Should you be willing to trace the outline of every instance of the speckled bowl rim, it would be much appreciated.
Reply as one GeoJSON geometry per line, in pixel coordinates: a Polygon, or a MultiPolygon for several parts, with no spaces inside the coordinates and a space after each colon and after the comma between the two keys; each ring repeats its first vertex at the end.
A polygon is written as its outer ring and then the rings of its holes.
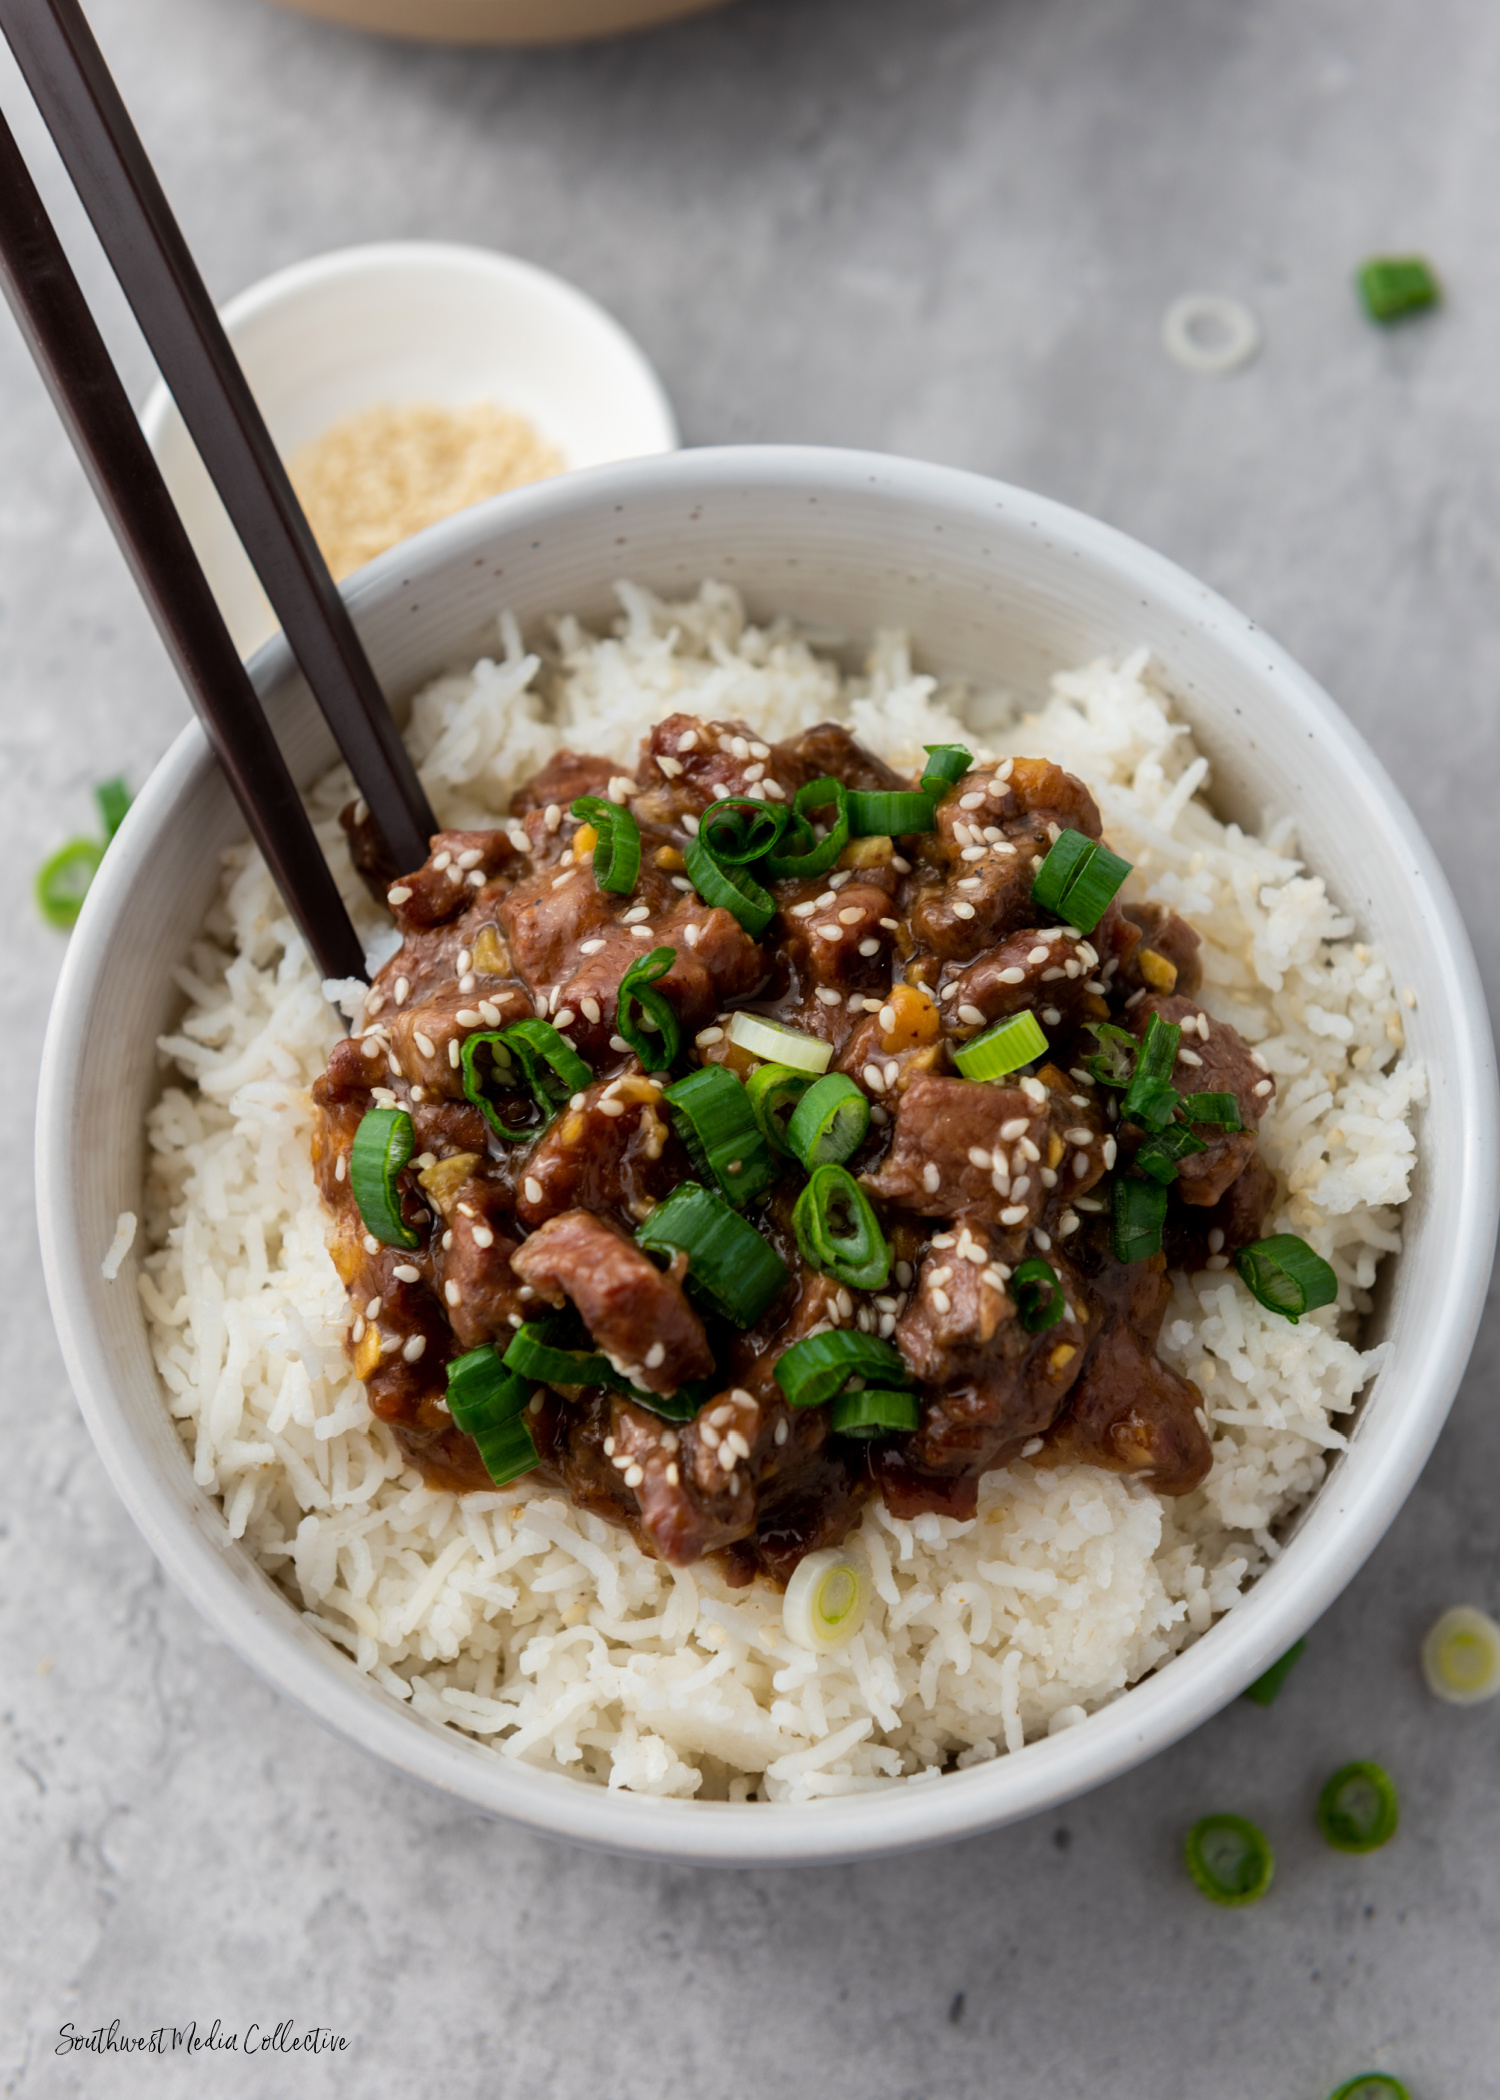
{"type": "MultiPolygon", "coordinates": [[[[276,1687],[369,1754],[460,1801],[565,1840],[627,1854],[701,1864],[762,1865],[871,1858],[968,1836],[1048,1808],[1122,1773],[1192,1729],[1232,1699],[1323,1612],[1368,1556],[1413,1487],[1463,1376],[1489,1278],[1497,1215],[1497,1104],[1493,1038],[1469,941],[1438,861],[1384,770],[1328,696],[1250,621],[1178,567],[1108,526],[1041,497],[966,473],[888,457],[810,448],[734,447],[599,468],[504,497],[439,526],[372,565],[345,587],[356,619],[364,623],[429,582],[526,540],[532,548],[609,510],[624,518],[633,502],[680,502],[682,520],[737,491],[794,509],[861,498],[905,508],[938,576],[944,523],[1003,517],[1044,545],[1060,593],[1092,568],[1213,650],[1227,677],[1252,681],[1259,705],[1302,738],[1312,770],[1378,822],[1383,852],[1397,857],[1431,957],[1425,999],[1444,1066],[1440,1103],[1426,1112],[1421,1171],[1428,1189],[1404,1264],[1440,1234],[1447,1256],[1428,1273],[1419,1347],[1397,1338],[1373,1390],[1399,1396],[1374,1409],[1304,1516],[1283,1554],[1234,1610],[1184,1653],[1077,1727],[970,1770],[875,1793],[794,1806],[667,1802],[581,1783],[510,1762],[420,1718],[379,1691],[301,1617],[230,1539],[219,1508],[149,1445],[109,1342],[110,1309],[98,1266],[115,1221],[84,1143],[86,1088],[102,1083],[89,1028],[107,971],[141,967],[119,949],[134,883],[145,882],[157,841],[203,791],[214,765],[196,725],[183,732],[147,783],[107,859],[70,944],[44,1048],[37,1137],[40,1228],[47,1284],[69,1373],[108,1474],[161,1562],[213,1627],[276,1687]]],[[[253,673],[264,691],[287,676],[279,639],[257,657],[253,673]]]]}

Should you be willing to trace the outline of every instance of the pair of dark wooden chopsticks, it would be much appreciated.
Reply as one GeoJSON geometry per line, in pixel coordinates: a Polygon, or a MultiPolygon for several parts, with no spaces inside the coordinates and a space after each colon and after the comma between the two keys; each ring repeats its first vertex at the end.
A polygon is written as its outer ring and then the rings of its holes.
{"type": "MultiPolygon", "coordinates": [[[[413,869],[425,859],[435,820],[368,661],[146,154],[76,0],[0,0],[3,31],[195,444],[396,866],[413,869]]],[[[326,977],[364,976],[362,950],[270,728],[14,138],[0,116],[0,279],[33,354],[267,863],[326,977]]]]}

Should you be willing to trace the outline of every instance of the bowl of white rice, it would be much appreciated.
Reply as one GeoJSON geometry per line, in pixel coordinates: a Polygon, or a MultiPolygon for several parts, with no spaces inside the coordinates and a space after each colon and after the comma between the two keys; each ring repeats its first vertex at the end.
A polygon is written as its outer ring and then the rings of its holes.
{"type": "MultiPolygon", "coordinates": [[[[1163,1748],[1244,1690],[1325,1610],[1379,1540],[1419,1474],[1463,1375],[1491,1267],[1497,1205],[1494,1049],[1470,946],[1438,863],[1392,783],[1329,698],[1250,622],[1178,568],[1095,520],[990,480],[909,461],[808,448],[728,448],[607,467],[496,498],[383,556],[344,588],[445,826],[495,824],[516,787],[564,745],[630,762],[644,729],[679,709],[782,737],[833,718],[900,767],[932,741],[1053,759],[1088,782],[1138,898],[1172,906],[1204,935],[1203,1006],[1236,1026],[1277,1080],[1260,1147],[1278,1182],[1270,1229],[1300,1233],[1335,1268],[1338,1301],[1294,1324],[1260,1307],[1230,1270],[1175,1277],[1160,1353],[1201,1391],[1214,1464],[1201,1488],[1174,1499],[1097,1466],[1011,1464],[985,1476],[972,1520],[865,1508],[853,1540],[870,1574],[870,1609],[855,1638],[824,1654],[797,1641],[771,1583],[732,1589],[709,1561],[675,1568],[534,1480],[463,1496],[428,1487],[368,1408],[343,1346],[347,1314],[309,1164],[310,1086],[346,1025],[317,981],[196,726],[185,730],[143,790],[102,867],[70,947],[45,1052],[38,1136],[41,1229],[50,1292],[72,1380],[108,1471],[160,1560],[218,1632],[282,1691],[377,1758],[467,1803],[563,1838],[634,1854],[718,1864],[852,1860],[948,1840],[1046,1809],[1163,1748]]],[[[280,641],[252,666],[375,960],[391,951],[390,923],[348,870],[335,815],[352,790],[280,641]]]]}

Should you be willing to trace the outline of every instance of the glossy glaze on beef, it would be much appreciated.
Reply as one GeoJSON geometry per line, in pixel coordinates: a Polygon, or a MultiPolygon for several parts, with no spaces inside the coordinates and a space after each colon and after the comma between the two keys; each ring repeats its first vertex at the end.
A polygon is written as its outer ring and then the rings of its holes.
{"type": "Polygon", "coordinates": [[[394,880],[356,807],[345,814],[354,862],[393,912],[403,945],[379,973],[357,1034],[337,1044],[316,1090],[315,1162],[351,1307],[348,1347],[371,1404],[430,1482],[464,1491],[490,1485],[475,1448],[447,1413],[446,1363],[560,1307],[571,1307],[623,1379],[649,1396],[707,1379],[712,1392],[691,1421],[670,1421],[618,1390],[537,1387],[528,1417],[546,1479],[678,1564],[715,1553],[733,1580],[785,1579],[805,1551],[842,1538],[872,1493],[900,1512],[972,1513],[981,1473],[1016,1456],[1124,1470],[1173,1495],[1198,1485],[1211,1462],[1200,1395],[1155,1353],[1172,1266],[1221,1268],[1257,1234],[1274,1188],[1254,1138],[1274,1084],[1234,1029],[1199,1007],[1199,937],[1164,906],[1113,903],[1086,938],[1032,902],[1034,875],[1061,827],[1101,837],[1100,813],[1084,784],[1043,759],[979,765],[942,797],[928,835],[856,839],[828,876],[771,884],[777,914],[760,939],[693,893],[683,855],[701,812],[726,794],[786,803],[806,781],[832,774],[856,789],[911,787],[834,724],[770,746],[741,725],[674,715],[656,726],[628,777],[605,760],[564,751],[517,794],[505,825],[437,836],[425,866],[394,880]],[[662,1104],[663,1087],[698,1064],[717,1060],[744,1077],[756,1064],[726,1034],[734,1008],[746,1006],[820,1039],[872,1102],[871,1130],[850,1164],[872,1199],[895,1258],[884,1289],[859,1293],[807,1264],[790,1223],[802,1173],[793,1164],[747,1215],[788,1263],[787,1285],[748,1333],[706,1316],[689,1294],[686,1257],[667,1268],[637,1247],[634,1231],[694,1170],[662,1104]],[[1110,1020],[1143,1037],[1153,1013],[1181,1027],[1177,1087],[1234,1094],[1244,1129],[1203,1135],[1172,1191],[1163,1254],[1124,1267],[1110,1250],[1109,1187],[1142,1138],[1087,1069],[1094,1024],[1110,1020]],[[840,1325],[891,1339],[920,1383],[920,1427],[870,1444],[831,1433],[826,1407],[789,1409],[773,1372],[791,1342],[840,1325]],[[506,1143],[465,1097],[460,1050],[467,1036],[533,1015],[552,1021],[594,1075],[532,1140],[506,1143]],[[368,1234],[350,1193],[347,1157],[361,1118],[374,1105],[409,1109],[417,1143],[400,1191],[417,1250],[392,1249],[368,1234]],[[630,963],[660,946],[676,952],[660,985],[683,1024],[676,1074],[646,1074],[617,1031],[618,985],[630,963]],[[583,793],[627,803],[642,832],[641,874],[628,897],[601,891],[568,804],[583,793]],[[1051,1055],[1034,1073],[988,1084],[959,1076],[952,1052],[998,1020],[1029,1008],[1047,1031],[1051,1055]],[[1050,1261],[1066,1295],[1066,1317],[1041,1333],[1027,1332],[1007,1285],[1016,1266],[1033,1254],[1050,1261]]]}

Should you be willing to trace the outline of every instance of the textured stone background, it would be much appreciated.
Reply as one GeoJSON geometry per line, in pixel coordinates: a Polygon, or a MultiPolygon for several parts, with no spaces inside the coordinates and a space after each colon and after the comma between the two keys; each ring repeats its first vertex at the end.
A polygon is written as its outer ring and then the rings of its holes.
{"type": "MultiPolygon", "coordinates": [[[[702,2100],[702,2095],[1311,2100],[1370,2064],[1401,2072],[1417,2100],[1465,2100],[1496,2090],[1500,1708],[1456,1714],[1426,1697],[1414,1664],[1420,1630],[1449,1601],[1498,1603],[1494,1320],[1436,1457],[1385,1544],[1328,1619],[1275,1710],[1238,1705],[1153,1765],[1049,1818],[956,1849],[875,1867],[717,1877],[588,1858],[460,1812],[383,1775],[266,1691],[166,1585],[103,1478],[69,1396],[42,1297],[27,1186],[31,1100],[58,940],[34,922],[26,885],[41,854],[87,818],[89,782],[119,768],[139,781],[183,719],[185,707],[10,325],[0,325],[0,733],[9,965],[0,980],[0,1096],[8,1105],[14,1194],[0,1218],[9,1299],[0,1332],[3,1379],[0,2076],[6,2094],[440,2095],[446,2100],[702,2100]],[[352,2039],[339,2064],[56,2059],[57,2028],[118,2017],[134,2030],[187,2019],[326,2021],[352,2039]],[[1175,1848],[1188,1819],[1229,1804],[1263,1820],[1280,1849],[1275,1894],[1247,1915],[1216,1913],[1185,1886],[1175,1848]],[[1309,1827],[1321,1777],[1354,1754],[1385,1760],[1404,1790],[1398,1841],[1363,1863],[1326,1852],[1309,1827]]],[[[1478,908],[1491,892],[1500,748],[1496,371],[1500,371],[1500,15],[1480,0],[756,0],[641,42],[511,57],[369,44],[244,0],[97,0],[95,24],[216,294],[316,250],[392,234],[470,239],[536,258],[595,292],[645,343],[695,440],[807,439],[902,450],[1001,474],[1092,510],[1175,555],[1260,619],[1330,686],[1402,782],[1460,887],[1491,986],[1500,985],[1500,939],[1478,908]],[[1267,333],[1261,360],[1229,381],[1194,380],[1163,358],[1156,328],[1170,296],[1207,285],[1248,299],[1267,333]],[[1432,254],[1451,285],[1443,314],[1386,336],[1361,321],[1348,279],[1364,253],[1410,245],[1432,254]]],[[[139,395],[150,368],[83,236],[80,263],[139,395]]],[[[7,69],[0,97],[41,167],[35,119],[7,69]]],[[[77,208],[48,180],[71,236],[77,208]]]]}

